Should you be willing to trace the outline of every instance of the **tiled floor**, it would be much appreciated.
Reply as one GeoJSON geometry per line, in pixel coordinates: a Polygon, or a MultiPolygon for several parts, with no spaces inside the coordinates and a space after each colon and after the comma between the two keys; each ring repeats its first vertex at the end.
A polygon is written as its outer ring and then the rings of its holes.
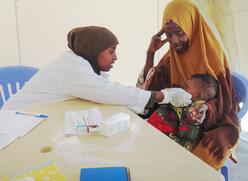
{"type": "Polygon", "coordinates": [[[229,181],[248,181],[248,141],[244,140],[245,139],[240,139],[240,142],[237,149],[238,162],[239,163],[235,164],[231,162],[232,161],[228,162],[229,174],[229,181]]]}
{"type": "Polygon", "coordinates": [[[248,181],[248,113],[242,118],[241,123],[241,127],[242,129],[240,137],[241,137],[240,142],[238,146],[237,151],[238,163],[236,164],[230,161],[228,162],[229,172],[229,181],[248,181]]]}

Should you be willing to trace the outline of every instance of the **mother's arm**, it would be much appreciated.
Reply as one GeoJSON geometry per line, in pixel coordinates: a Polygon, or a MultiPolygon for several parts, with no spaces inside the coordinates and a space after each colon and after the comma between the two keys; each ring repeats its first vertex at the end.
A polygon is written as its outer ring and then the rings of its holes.
{"type": "Polygon", "coordinates": [[[144,74],[144,68],[143,70],[140,74],[136,85],[138,87],[147,90],[155,90],[157,91],[162,90],[162,89],[171,87],[171,84],[170,79],[171,81],[170,74],[170,61],[167,53],[160,61],[158,65],[154,67],[154,66],[150,68],[146,76],[144,74]]]}
{"type": "Polygon", "coordinates": [[[167,41],[168,43],[168,39],[166,39],[162,40],[161,37],[164,32],[164,28],[161,28],[159,32],[152,37],[150,44],[147,51],[146,63],[144,67],[144,76],[145,78],[147,74],[151,67],[153,67],[154,63],[154,56],[157,50],[161,48],[167,41]]]}
{"type": "MultiPolygon", "coordinates": [[[[154,56],[157,50],[161,48],[168,40],[166,39],[162,40],[161,37],[164,32],[164,30],[162,27],[161,30],[152,37],[150,44],[147,51],[146,62],[142,71],[139,76],[136,86],[143,89],[150,90],[160,90],[166,87],[164,87],[164,86],[160,88],[155,87],[151,87],[151,81],[155,80],[156,82],[161,76],[159,75],[160,76],[155,75],[158,73],[156,72],[161,72],[160,69],[164,67],[158,66],[154,67],[154,56]]],[[[163,61],[164,57],[163,59],[159,62],[163,61]]],[[[163,78],[165,76],[163,75],[162,75],[163,78]]],[[[157,82],[156,85],[158,84],[157,82]]]]}
{"type": "Polygon", "coordinates": [[[206,116],[206,117],[203,123],[203,131],[205,131],[212,128],[213,127],[217,124],[217,116],[216,101],[218,100],[214,99],[212,100],[211,100],[207,103],[205,104],[208,106],[208,110],[206,116]]]}

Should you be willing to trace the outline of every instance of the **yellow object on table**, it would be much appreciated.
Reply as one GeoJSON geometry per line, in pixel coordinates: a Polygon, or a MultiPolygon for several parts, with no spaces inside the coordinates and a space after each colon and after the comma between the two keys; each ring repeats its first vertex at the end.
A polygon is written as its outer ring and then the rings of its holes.
{"type": "Polygon", "coordinates": [[[45,181],[49,180],[60,181],[67,181],[67,180],[63,174],[56,165],[52,162],[50,162],[37,166],[35,166],[25,173],[15,176],[11,178],[4,178],[0,180],[2,181],[45,181]]]}

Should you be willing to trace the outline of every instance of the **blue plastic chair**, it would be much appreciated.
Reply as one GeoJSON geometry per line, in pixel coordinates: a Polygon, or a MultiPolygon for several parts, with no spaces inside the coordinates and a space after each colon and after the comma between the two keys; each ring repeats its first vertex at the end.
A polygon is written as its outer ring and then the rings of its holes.
{"type": "Polygon", "coordinates": [[[25,66],[8,66],[4,67],[0,67],[0,109],[3,105],[9,98],[11,96],[17,92],[19,90],[25,85],[25,81],[26,83],[39,69],[33,67],[25,66]]]}
{"type": "Polygon", "coordinates": [[[232,73],[232,77],[235,91],[236,99],[239,104],[241,109],[240,110],[238,113],[238,118],[241,120],[248,110],[248,81],[245,77],[240,74],[233,72],[232,73]]]}
{"type": "MultiPolygon", "coordinates": [[[[238,118],[241,120],[248,110],[248,81],[245,77],[238,73],[234,72],[232,72],[233,86],[234,86],[236,99],[240,107],[240,109],[238,113],[238,118]]],[[[228,181],[228,165],[226,164],[221,168],[221,172],[224,177],[225,177],[225,181],[228,181]]]]}

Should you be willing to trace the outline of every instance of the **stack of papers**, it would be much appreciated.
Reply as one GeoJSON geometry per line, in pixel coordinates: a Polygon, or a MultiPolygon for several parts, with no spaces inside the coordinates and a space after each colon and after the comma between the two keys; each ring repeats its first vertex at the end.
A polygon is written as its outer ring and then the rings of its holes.
{"type": "Polygon", "coordinates": [[[17,138],[23,136],[28,133],[31,129],[37,125],[43,120],[49,117],[45,114],[36,114],[23,112],[19,112],[11,110],[1,110],[0,113],[0,149],[2,149],[5,147],[17,138]]]}

